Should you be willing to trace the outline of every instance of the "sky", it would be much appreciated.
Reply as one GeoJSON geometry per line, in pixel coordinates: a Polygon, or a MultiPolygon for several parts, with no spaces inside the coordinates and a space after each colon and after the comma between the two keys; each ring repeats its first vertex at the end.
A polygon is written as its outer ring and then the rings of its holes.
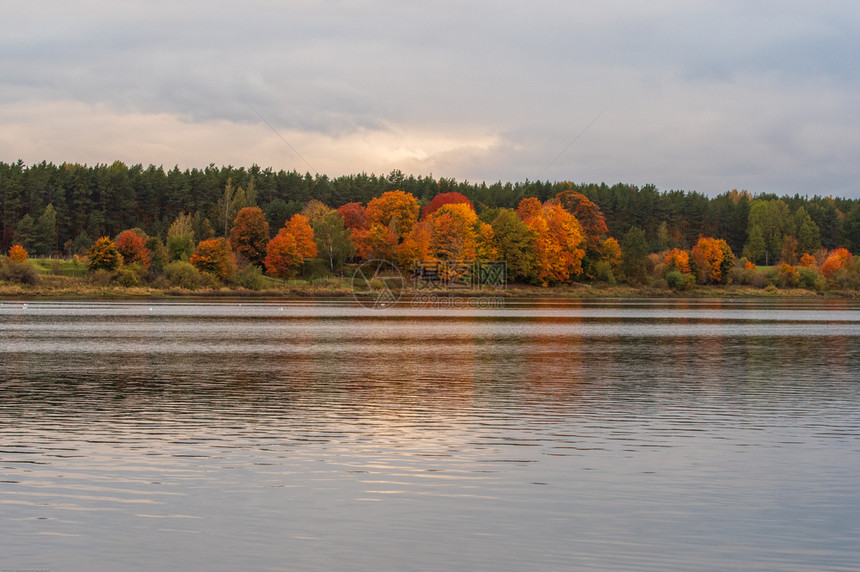
{"type": "Polygon", "coordinates": [[[712,196],[735,188],[764,193],[860,197],[860,3],[849,1],[573,1],[437,0],[433,2],[273,0],[211,1],[32,0],[4,5],[4,31],[0,41],[0,161],[152,164],[184,168],[227,165],[268,167],[336,176],[360,172],[386,174],[397,168],[407,174],[492,182],[536,180],[652,184],[663,190],[697,191],[712,196]]]}

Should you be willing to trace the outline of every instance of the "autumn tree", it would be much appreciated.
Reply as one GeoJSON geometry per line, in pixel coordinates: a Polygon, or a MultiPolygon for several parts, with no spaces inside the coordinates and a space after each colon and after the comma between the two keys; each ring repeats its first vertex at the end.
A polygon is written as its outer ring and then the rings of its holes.
{"type": "Polygon", "coordinates": [[[458,261],[473,260],[477,257],[477,228],[481,224],[470,203],[457,203],[445,203],[430,214],[427,219],[427,223],[430,230],[430,253],[433,258],[458,261]]]}
{"type": "Polygon", "coordinates": [[[150,251],[145,247],[146,238],[133,230],[126,230],[118,236],[116,243],[116,248],[122,256],[124,264],[133,264],[138,263],[145,269],[149,268],[150,264],[150,251]]]}
{"type": "Polygon", "coordinates": [[[688,273],[691,271],[690,262],[690,253],[687,251],[675,248],[666,252],[664,259],[667,270],[673,268],[683,273],[688,273]]]}
{"type": "Polygon", "coordinates": [[[517,209],[517,215],[524,217],[523,222],[534,230],[533,250],[535,255],[535,280],[544,285],[567,282],[583,273],[581,263],[585,253],[581,246],[584,240],[579,222],[557,202],[540,205],[536,198],[523,199],[517,209]]]}
{"type": "Polygon", "coordinates": [[[448,192],[436,195],[429,203],[422,208],[421,213],[421,220],[425,219],[437,210],[444,205],[453,204],[468,204],[474,211],[474,207],[469,199],[464,195],[458,192],[448,192]]]}
{"type": "Polygon", "coordinates": [[[290,234],[295,238],[296,246],[299,252],[303,258],[311,258],[317,255],[318,251],[314,238],[314,232],[307,217],[300,214],[296,214],[291,217],[279,231],[278,234],[290,234]]]}
{"type": "Polygon", "coordinates": [[[269,225],[263,212],[259,207],[243,207],[237,214],[230,231],[230,244],[234,252],[244,257],[252,264],[262,266],[266,253],[266,247],[269,240],[269,225]]]}
{"type": "Polygon", "coordinates": [[[556,198],[564,209],[574,216],[582,227],[587,249],[594,253],[598,252],[602,239],[609,231],[600,208],[583,194],[569,188],[557,194],[556,198]]]}
{"type": "Polygon", "coordinates": [[[202,241],[196,247],[193,254],[190,258],[189,262],[201,272],[207,272],[216,276],[224,281],[236,272],[236,264],[234,255],[230,247],[230,243],[224,238],[216,238],[202,241]]]}
{"type": "Polygon", "coordinates": [[[398,244],[398,239],[394,232],[389,227],[374,222],[367,230],[353,230],[352,234],[355,250],[358,256],[363,259],[375,259],[390,260],[394,259],[398,244]]]}
{"type": "Polygon", "coordinates": [[[279,234],[268,242],[267,247],[267,254],[264,261],[266,269],[266,273],[272,276],[286,280],[296,275],[301,268],[305,258],[300,253],[294,235],[287,233],[279,234]]]}
{"type": "Polygon", "coordinates": [[[397,190],[383,193],[380,197],[372,199],[367,205],[366,214],[368,221],[371,226],[375,224],[388,227],[397,238],[398,242],[407,236],[418,219],[419,207],[417,199],[411,194],[397,190]]]}
{"type": "Polygon", "coordinates": [[[8,254],[11,261],[16,262],[25,262],[28,258],[28,254],[26,250],[21,244],[17,244],[10,247],[8,254]]]}
{"type": "Polygon", "coordinates": [[[622,250],[618,242],[615,238],[609,237],[602,242],[600,250],[601,259],[607,263],[608,263],[613,274],[617,276],[621,267],[622,261],[622,250]]]}
{"type": "Polygon", "coordinates": [[[92,246],[88,254],[88,270],[93,271],[102,269],[110,271],[115,270],[121,266],[123,261],[115,243],[108,237],[100,237],[92,246]]]}
{"type": "Polygon", "coordinates": [[[361,203],[353,202],[341,206],[337,210],[343,219],[345,227],[351,230],[368,230],[369,225],[366,214],[366,209],[361,203]]]}
{"type": "Polygon", "coordinates": [[[717,284],[727,283],[729,279],[729,273],[734,264],[734,255],[725,240],[702,237],[692,249],[690,255],[690,263],[692,272],[696,274],[698,282],[704,284],[712,283],[717,284]]]}
{"type": "Polygon", "coordinates": [[[833,277],[836,272],[842,269],[852,257],[851,253],[846,248],[840,248],[832,251],[821,265],[821,273],[828,279],[833,277]]]}

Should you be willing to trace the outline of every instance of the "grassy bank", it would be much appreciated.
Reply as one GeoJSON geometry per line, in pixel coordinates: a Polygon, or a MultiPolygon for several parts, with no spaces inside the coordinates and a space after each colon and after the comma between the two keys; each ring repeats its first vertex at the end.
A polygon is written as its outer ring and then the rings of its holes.
{"type": "MultiPolygon", "coordinates": [[[[263,275],[254,289],[231,286],[205,286],[191,289],[167,284],[164,280],[148,285],[123,286],[114,281],[95,281],[81,263],[69,260],[32,259],[28,262],[38,271],[38,281],[33,285],[14,282],[0,282],[0,297],[103,298],[232,297],[264,298],[353,297],[355,290],[350,276],[282,281],[263,275]]],[[[569,298],[755,298],[780,297],[860,297],[860,292],[854,290],[818,292],[800,288],[778,288],[771,286],[760,288],[748,285],[706,286],[697,285],[685,291],[676,291],[664,286],[644,286],[612,285],[604,283],[578,283],[552,287],[543,287],[524,284],[510,284],[501,289],[472,290],[468,289],[423,289],[416,291],[407,287],[402,296],[429,294],[464,297],[484,296],[511,298],[533,298],[546,297],[569,298]]],[[[372,291],[365,296],[374,296],[372,291]]]]}

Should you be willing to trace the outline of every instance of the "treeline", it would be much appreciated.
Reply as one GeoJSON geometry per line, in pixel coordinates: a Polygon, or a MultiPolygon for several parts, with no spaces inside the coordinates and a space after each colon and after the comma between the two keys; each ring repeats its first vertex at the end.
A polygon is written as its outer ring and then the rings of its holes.
{"type": "Polygon", "coordinates": [[[458,192],[470,199],[478,215],[495,208],[516,208],[522,199],[532,197],[544,202],[569,189],[580,193],[596,204],[604,216],[609,236],[621,238],[634,227],[642,230],[651,253],[674,248],[691,249],[701,236],[722,238],[738,256],[743,255],[755,263],[766,264],[779,260],[787,236],[799,241],[799,252],[841,248],[860,251],[860,200],[847,198],[763,195],[733,190],[712,198],[697,192],[659,190],[653,186],[613,185],[539,181],[485,184],[444,178],[408,176],[397,170],[383,176],[365,173],[332,178],[293,171],[210,165],[201,169],[177,169],[117,163],[93,165],[40,163],[32,165],[0,162],[0,197],[2,213],[0,244],[4,252],[14,244],[24,244],[33,256],[82,254],[99,236],[115,237],[125,229],[136,228],[165,241],[170,224],[181,214],[191,215],[197,237],[228,236],[233,219],[244,206],[260,206],[273,233],[313,198],[333,208],[354,202],[365,203],[395,189],[411,194],[424,205],[440,194],[458,192]]]}

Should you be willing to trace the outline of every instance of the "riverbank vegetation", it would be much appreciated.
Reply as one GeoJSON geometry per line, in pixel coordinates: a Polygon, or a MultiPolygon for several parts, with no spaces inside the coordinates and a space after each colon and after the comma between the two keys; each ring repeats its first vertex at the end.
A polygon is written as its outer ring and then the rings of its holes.
{"type": "Polygon", "coordinates": [[[363,260],[387,260],[405,275],[437,264],[436,290],[461,279],[470,264],[504,261],[507,271],[507,292],[571,295],[657,295],[715,293],[852,293],[860,290],[860,262],[850,251],[860,247],[860,201],[827,197],[779,197],[732,190],[714,198],[680,191],[658,192],[656,188],[559,183],[475,184],[392,173],[386,177],[365,174],[334,179],[291,172],[226,167],[184,171],[119,164],[93,166],[41,164],[27,167],[20,163],[0,165],[3,257],[0,261],[0,292],[75,293],[121,292],[154,295],[189,293],[342,294],[352,292],[349,276],[363,260]]]}

